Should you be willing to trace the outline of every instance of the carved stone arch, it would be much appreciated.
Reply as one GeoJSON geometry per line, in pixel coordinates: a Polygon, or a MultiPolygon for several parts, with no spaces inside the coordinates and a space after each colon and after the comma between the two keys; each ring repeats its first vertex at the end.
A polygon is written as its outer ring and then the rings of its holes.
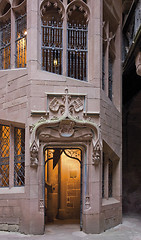
{"type": "Polygon", "coordinates": [[[93,145],[94,150],[99,152],[98,146],[101,146],[100,141],[100,131],[97,125],[93,123],[84,120],[82,121],[75,119],[74,118],[70,116],[70,117],[63,116],[62,118],[55,120],[49,120],[43,119],[37,123],[32,132],[31,139],[31,149],[35,144],[39,149],[39,142],[50,142],[48,143],[54,142],[58,142],[58,143],[62,142],[69,143],[73,143],[73,142],[77,143],[81,142],[82,143],[89,142],[93,145]]]}
{"type": "Polygon", "coordinates": [[[26,10],[26,0],[13,0],[12,5],[12,9],[16,12],[21,14],[25,14],[26,10]]]}
{"type": "Polygon", "coordinates": [[[11,14],[10,16],[11,10],[11,2],[8,0],[2,0],[0,3],[0,21],[2,21],[3,22],[8,20],[9,19],[10,19],[11,14]]]}
{"type": "Polygon", "coordinates": [[[62,20],[64,18],[65,10],[63,3],[59,0],[43,0],[41,3],[40,7],[40,11],[41,17],[42,18],[46,15],[47,9],[51,6],[53,6],[54,9],[57,9],[58,12],[61,17],[62,20]]]}
{"type": "Polygon", "coordinates": [[[88,23],[90,16],[90,10],[87,4],[83,1],[78,0],[74,0],[68,4],[67,9],[68,19],[68,21],[70,17],[74,11],[78,8],[79,11],[82,12],[86,21],[86,23],[88,23]]]}

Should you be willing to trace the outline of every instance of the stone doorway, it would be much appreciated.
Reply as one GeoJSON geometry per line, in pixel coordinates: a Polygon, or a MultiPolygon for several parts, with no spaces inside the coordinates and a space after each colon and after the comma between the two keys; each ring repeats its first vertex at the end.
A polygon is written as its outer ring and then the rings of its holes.
{"type": "Polygon", "coordinates": [[[79,148],[61,148],[52,148],[46,148],[44,152],[45,160],[45,224],[51,222],[55,222],[60,219],[62,224],[67,221],[72,220],[80,224],[80,230],[82,227],[82,223],[81,219],[82,211],[82,150],[79,148]]]}

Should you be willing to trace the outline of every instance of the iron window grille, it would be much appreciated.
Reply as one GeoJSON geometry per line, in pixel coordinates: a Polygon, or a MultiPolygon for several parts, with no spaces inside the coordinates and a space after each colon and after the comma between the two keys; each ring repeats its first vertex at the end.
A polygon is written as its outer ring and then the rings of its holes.
{"type": "Polygon", "coordinates": [[[113,164],[112,160],[109,159],[109,172],[108,170],[109,174],[108,187],[108,197],[112,197],[113,193],[113,164]]]}
{"type": "Polygon", "coordinates": [[[56,20],[53,16],[51,20],[42,20],[42,69],[53,73],[60,74],[61,76],[62,72],[62,60],[63,46],[62,41],[63,43],[63,32],[62,21],[60,20],[56,20]]]}
{"type": "Polygon", "coordinates": [[[0,26],[0,67],[1,71],[3,69],[8,69],[10,68],[11,56],[11,22],[5,24],[0,26]]]}
{"type": "Polygon", "coordinates": [[[23,129],[18,128],[14,128],[14,186],[24,186],[25,182],[25,130],[23,129]]]}
{"type": "Polygon", "coordinates": [[[26,59],[27,43],[27,18],[26,14],[25,14],[21,16],[16,18],[16,22],[15,20],[16,26],[16,42],[15,40],[16,46],[16,51],[15,60],[15,64],[17,68],[22,68],[26,67],[26,59]]]}
{"type": "Polygon", "coordinates": [[[1,189],[3,187],[8,187],[9,185],[9,162],[10,146],[10,127],[4,125],[0,125],[0,185],[1,189]]]}
{"type": "Polygon", "coordinates": [[[80,23],[68,23],[67,32],[68,38],[67,55],[68,55],[67,59],[68,63],[67,64],[67,68],[68,76],[73,78],[81,80],[86,81],[87,77],[87,53],[88,51],[87,46],[88,28],[86,24],[80,23]]]}

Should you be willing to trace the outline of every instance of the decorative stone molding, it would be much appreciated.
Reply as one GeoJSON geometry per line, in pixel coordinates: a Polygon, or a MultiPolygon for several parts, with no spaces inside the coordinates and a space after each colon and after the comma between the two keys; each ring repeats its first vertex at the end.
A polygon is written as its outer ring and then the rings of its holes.
{"type": "Polygon", "coordinates": [[[86,196],[85,201],[85,208],[86,210],[90,209],[90,197],[88,196],[86,196]]]}
{"type": "Polygon", "coordinates": [[[62,121],[60,124],[59,128],[59,132],[60,136],[65,137],[69,137],[73,136],[74,132],[74,127],[75,123],[71,121],[67,121],[69,120],[65,121],[62,121]]]}
{"type": "Polygon", "coordinates": [[[63,120],[54,126],[50,127],[48,125],[48,129],[47,127],[42,128],[38,130],[38,137],[40,141],[45,142],[63,141],[64,140],[66,142],[83,141],[81,142],[87,141],[91,141],[94,136],[92,130],[88,127],[82,127],[79,125],[78,127],[77,124],[73,121],[68,119],[64,119],[66,120],[63,120]]]}
{"type": "Polygon", "coordinates": [[[44,200],[42,199],[40,199],[39,204],[39,210],[40,212],[44,212],[44,200]]]}
{"type": "Polygon", "coordinates": [[[63,3],[59,0],[43,0],[40,6],[40,11],[41,17],[44,17],[46,15],[47,11],[47,10],[51,5],[55,8],[58,9],[58,13],[60,14],[62,19],[64,18],[64,15],[65,11],[63,3]]]}
{"type": "Polygon", "coordinates": [[[93,148],[92,157],[92,164],[95,165],[99,165],[100,161],[101,161],[101,157],[102,145],[100,142],[100,141],[99,139],[93,148]]]}
{"type": "Polygon", "coordinates": [[[85,113],[86,111],[86,94],[80,94],[68,93],[68,89],[66,87],[65,92],[66,93],[56,93],[58,94],[47,93],[47,106],[48,104],[47,111],[47,115],[53,119],[57,119],[57,118],[65,115],[66,116],[74,116],[76,119],[76,117],[83,118],[84,111],[85,113]]]}
{"type": "Polygon", "coordinates": [[[82,12],[83,12],[84,17],[86,20],[87,23],[89,20],[90,15],[90,11],[89,8],[85,2],[79,0],[75,0],[71,2],[70,3],[67,8],[68,20],[69,18],[72,14],[72,12],[76,10],[77,8],[82,12]]]}
{"type": "Polygon", "coordinates": [[[35,140],[34,141],[31,146],[30,149],[30,166],[33,167],[37,168],[38,166],[38,149],[39,149],[37,144],[35,140]]]}
{"type": "Polygon", "coordinates": [[[56,113],[60,110],[61,115],[63,115],[66,109],[64,108],[67,107],[69,109],[69,113],[72,115],[74,113],[78,113],[84,109],[82,100],[81,100],[78,96],[75,100],[71,101],[71,96],[68,96],[68,99],[64,96],[62,96],[62,102],[60,101],[55,97],[52,99],[49,105],[50,112],[51,111],[55,113],[56,113]],[[65,102],[68,100],[67,104],[68,106],[65,106],[65,102]]]}

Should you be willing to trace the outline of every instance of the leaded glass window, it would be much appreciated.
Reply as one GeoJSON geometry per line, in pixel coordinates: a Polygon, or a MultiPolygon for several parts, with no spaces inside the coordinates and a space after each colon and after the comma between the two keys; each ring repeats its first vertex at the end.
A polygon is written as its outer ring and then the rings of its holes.
{"type": "Polygon", "coordinates": [[[42,69],[50,72],[58,74],[62,74],[62,61],[63,43],[62,45],[63,39],[63,33],[62,20],[59,18],[55,18],[54,16],[50,18],[46,18],[42,20],[42,69]]]}
{"type": "Polygon", "coordinates": [[[22,68],[26,67],[26,59],[27,43],[27,22],[26,18],[27,20],[26,14],[19,16],[16,18],[16,55],[15,64],[17,68],[22,68]]]}
{"type": "Polygon", "coordinates": [[[11,24],[9,21],[8,23],[2,24],[0,26],[0,69],[8,69],[10,68],[11,52],[11,24]]]}
{"type": "Polygon", "coordinates": [[[0,126],[0,187],[8,187],[9,185],[9,163],[10,147],[10,128],[9,126],[1,125],[0,126]]]}
{"type": "Polygon", "coordinates": [[[14,128],[14,186],[24,186],[25,182],[25,130],[23,129],[18,128],[14,128]]]}

